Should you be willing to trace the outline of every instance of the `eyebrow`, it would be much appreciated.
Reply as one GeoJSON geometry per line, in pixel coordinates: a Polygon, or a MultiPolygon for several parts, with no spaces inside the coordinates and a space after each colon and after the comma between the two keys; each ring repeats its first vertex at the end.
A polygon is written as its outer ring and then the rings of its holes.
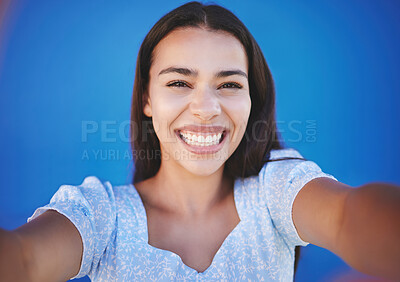
{"type": "Polygon", "coordinates": [[[220,78],[222,77],[226,77],[234,75],[240,75],[246,77],[244,78],[248,78],[247,74],[244,72],[240,70],[236,69],[237,70],[227,70],[221,71],[216,74],[216,77],[220,78]]]}
{"type": "Polygon", "coordinates": [[[160,71],[159,76],[163,74],[170,73],[178,73],[187,76],[197,76],[198,74],[198,72],[194,70],[186,68],[172,67],[168,67],[170,68],[162,69],[164,70],[160,71]]]}
{"type": "MultiPolygon", "coordinates": [[[[169,67],[160,71],[159,76],[163,74],[172,73],[178,73],[187,76],[197,76],[198,72],[195,70],[187,68],[173,67],[169,67]]],[[[226,77],[234,75],[238,75],[243,76],[247,79],[248,77],[246,73],[238,69],[235,69],[231,70],[226,70],[220,71],[216,73],[216,77],[219,78],[226,77]]]]}

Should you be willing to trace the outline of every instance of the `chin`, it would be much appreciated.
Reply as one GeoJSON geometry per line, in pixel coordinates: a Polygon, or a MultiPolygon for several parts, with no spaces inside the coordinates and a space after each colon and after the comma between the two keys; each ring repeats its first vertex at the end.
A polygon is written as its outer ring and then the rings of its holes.
{"type": "Polygon", "coordinates": [[[199,160],[195,160],[193,161],[189,161],[182,163],[181,164],[183,168],[184,168],[189,172],[194,175],[201,176],[209,176],[215,173],[219,170],[224,168],[223,167],[225,162],[218,162],[214,160],[201,161],[199,160]]]}
{"type": "Polygon", "coordinates": [[[193,175],[198,176],[208,176],[212,175],[220,170],[223,170],[225,162],[229,157],[229,148],[225,147],[218,152],[213,154],[198,154],[190,152],[186,149],[173,151],[174,150],[165,150],[162,146],[162,154],[164,157],[165,162],[164,163],[165,166],[174,165],[172,166],[178,165],[178,167],[184,171],[188,172],[193,175]]]}

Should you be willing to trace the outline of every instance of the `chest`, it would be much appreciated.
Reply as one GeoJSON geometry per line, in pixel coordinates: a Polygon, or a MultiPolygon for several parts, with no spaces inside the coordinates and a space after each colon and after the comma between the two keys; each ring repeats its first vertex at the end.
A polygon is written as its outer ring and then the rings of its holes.
{"type": "Polygon", "coordinates": [[[161,249],[170,251],[176,254],[181,258],[183,263],[199,272],[205,271],[211,264],[215,255],[229,234],[233,231],[240,221],[234,205],[210,217],[206,218],[186,220],[179,219],[166,215],[159,214],[155,211],[148,211],[148,243],[154,247],[161,249]]]}
{"type": "MultiPolygon", "coordinates": [[[[201,221],[191,225],[176,225],[174,221],[168,222],[166,228],[161,221],[149,221],[149,232],[144,232],[146,236],[138,235],[132,241],[132,235],[126,236],[119,233],[115,242],[115,251],[110,247],[109,252],[104,258],[109,262],[101,265],[109,265],[104,271],[106,279],[101,281],[109,281],[110,277],[117,277],[122,281],[147,281],[151,280],[162,281],[193,280],[216,281],[259,281],[260,277],[268,281],[293,281],[293,255],[284,242],[280,240],[272,224],[265,224],[265,219],[257,218],[253,221],[247,214],[240,213],[242,220],[237,227],[231,226],[232,231],[228,234],[228,229],[224,229],[226,234],[218,232],[220,226],[206,225],[200,225],[201,221]],[[158,233],[153,230],[164,230],[158,233]],[[192,227],[198,225],[198,229],[192,227]],[[105,274],[109,272],[111,276],[105,274]]],[[[119,217],[120,225],[123,231],[124,217],[119,217]]],[[[140,227],[144,222],[144,217],[140,217],[140,227]]],[[[144,231],[144,227],[139,229],[144,231]]]]}

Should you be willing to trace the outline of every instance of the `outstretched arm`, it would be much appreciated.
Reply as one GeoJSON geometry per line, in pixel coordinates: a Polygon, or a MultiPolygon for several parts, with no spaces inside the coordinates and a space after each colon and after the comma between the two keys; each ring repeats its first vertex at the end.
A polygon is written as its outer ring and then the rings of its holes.
{"type": "Polygon", "coordinates": [[[49,210],[30,222],[13,231],[7,231],[0,228],[0,276],[2,281],[35,281],[67,281],[78,273],[83,250],[81,238],[78,231],[75,227],[67,218],[55,211],[49,210]]]}
{"type": "Polygon", "coordinates": [[[400,187],[388,184],[378,183],[373,183],[354,188],[328,178],[317,178],[306,184],[297,196],[293,205],[293,219],[300,236],[303,240],[328,249],[338,255],[354,268],[367,274],[392,279],[400,279],[400,187]]]}

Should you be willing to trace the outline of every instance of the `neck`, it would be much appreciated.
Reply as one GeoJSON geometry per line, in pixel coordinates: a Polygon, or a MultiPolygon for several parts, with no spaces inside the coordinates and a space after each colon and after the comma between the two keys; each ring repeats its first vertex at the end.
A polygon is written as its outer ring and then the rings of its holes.
{"type": "Polygon", "coordinates": [[[165,211],[174,213],[184,217],[200,217],[209,213],[212,209],[217,207],[231,192],[234,183],[229,179],[224,177],[223,172],[223,166],[212,174],[207,176],[195,175],[186,170],[181,167],[161,165],[160,169],[157,174],[153,179],[152,188],[152,194],[157,196],[153,198],[154,202],[158,207],[162,207],[165,211]]]}

